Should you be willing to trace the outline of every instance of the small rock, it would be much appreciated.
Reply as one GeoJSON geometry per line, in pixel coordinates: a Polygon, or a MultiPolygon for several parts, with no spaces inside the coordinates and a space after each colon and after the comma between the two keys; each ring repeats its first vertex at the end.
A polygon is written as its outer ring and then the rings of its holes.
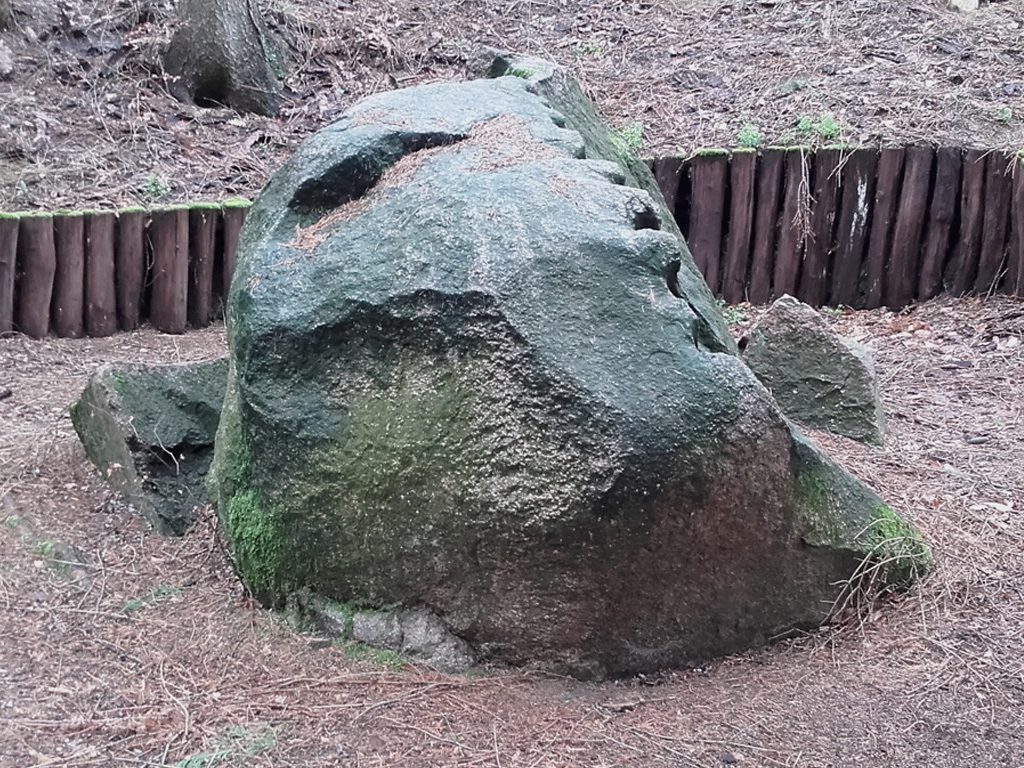
{"type": "Polygon", "coordinates": [[[744,360],[758,378],[773,394],[783,412],[796,422],[872,444],[882,444],[885,430],[884,413],[880,402],[872,359],[865,348],[836,334],[816,310],[790,296],[783,296],[751,327],[741,344],[744,360]]]}
{"type": "Polygon", "coordinates": [[[979,6],[979,0],[947,0],[948,7],[954,10],[965,12],[969,12],[976,11],[979,6]]]}
{"type": "Polygon", "coordinates": [[[353,616],[352,625],[352,635],[355,640],[374,647],[395,651],[399,651],[402,647],[403,631],[398,615],[394,612],[365,611],[357,613],[353,616]]]}
{"type": "Polygon", "coordinates": [[[13,54],[10,49],[6,44],[0,41],[0,79],[8,79],[14,74],[14,59],[13,54]]]}
{"type": "Polygon", "coordinates": [[[227,360],[223,359],[210,362],[179,365],[106,365],[93,375],[80,399],[71,408],[72,422],[90,460],[100,471],[101,476],[161,533],[182,535],[193,521],[195,508],[206,500],[202,481],[210,462],[227,378],[227,360]]]}

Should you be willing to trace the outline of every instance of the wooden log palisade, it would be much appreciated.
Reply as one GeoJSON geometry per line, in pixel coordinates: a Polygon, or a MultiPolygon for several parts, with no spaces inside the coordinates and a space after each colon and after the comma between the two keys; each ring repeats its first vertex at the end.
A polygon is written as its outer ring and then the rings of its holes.
{"type": "Polygon", "coordinates": [[[240,232],[251,202],[234,198],[222,203],[173,206],[152,209],[130,208],[117,211],[64,211],[49,213],[0,214],[0,335],[16,331],[38,339],[50,334],[62,337],[99,337],[136,329],[147,320],[160,331],[174,333],[206,326],[223,313],[224,299],[233,275],[240,232]]]}
{"type": "MultiPolygon", "coordinates": [[[[694,259],[715,295],[729,302],[751,301],[760,304],[787,293],[813,305],[900,309],[943,293],[955,295],[1003,293],[1024,297],[1024,154],[911,146],[886,148],[842,147],[785,147],[756,150],[710,150],[649,161],[654,175],[690,246],[694,259]]],[[[250,203],[237,198],[226,202],[113,211],[0,213],[0,335],[16,331],[31,336],[101,336],[133,330],[147,321],[161,332],[176,333],[205,326],[222,315],[225,296],[234,273],[239,237],[250,203]]]]}
{"type": "Polygon", "coordinates": [[[875,148],[836,146],[699,151],[687,157],[658,159],[650,164],[698,265],[715,295],[730,303],[745,300],[760,304],[788,293],[812,305],[900,309],[943,293],[955,295],[1004,293],[1024,297],[1024,154],[921,146],[875,148]]]}

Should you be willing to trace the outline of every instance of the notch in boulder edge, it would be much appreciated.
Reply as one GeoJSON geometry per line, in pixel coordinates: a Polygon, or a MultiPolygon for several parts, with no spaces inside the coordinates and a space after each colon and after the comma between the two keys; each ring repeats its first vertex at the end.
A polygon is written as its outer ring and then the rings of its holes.
{"type": "Polygon", "coordinates": [[[880,498],[802,438],[735,351],[726,326],[645,166],[622,152],[570,76],[544,61],[505,57],[492,70],[495,78],[422,86],[370,96],[304,143],[261,193],[247,222],[229,302],[230,369],[210,485],[240,575],[263,603],[284,608],[300,594],[365,610],[430,610],[477,660],[536,666],[591,679],[696,663],[766,642],[784,632],[820,625],[850,588],[903,589],[931,567],[928,546],[880,498]],[[363,167],[358,194],[326,195],[340,168],[363,167]]]}

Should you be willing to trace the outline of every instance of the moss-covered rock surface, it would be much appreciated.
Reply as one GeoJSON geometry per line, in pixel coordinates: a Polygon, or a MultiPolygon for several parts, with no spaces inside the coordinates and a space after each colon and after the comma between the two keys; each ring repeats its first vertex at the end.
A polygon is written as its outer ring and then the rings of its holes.
{"type": "Polygon", "coordinates": [[[178,365],[121,364],[104,366],[92,376],[80,399],[71,408],[72,422],[90,460],[96,465],[104,479],[161,533],[182,535],[194,519],[194,509],[206,499],[203,479],[212,459],[213,443],[221,411],[227,375],[227,360],[223,359],[210,362],[178,365]]]}
{"type": "Polygon", "coordinates": [[[771,392],[787,416],[804,425],[822,429],[871,444],[882,444],[885,432],[885,420],[872,359],[868,350],[834,332],[818,311],[790,296],[783,296],[774,302],[750,329],[744,339],[743,359],[771,392]]]}
{"type": "Polygon", "coordinates": [[[265,603],[284,607],[296,593],[366,609],[429,609],[480,658],[534,664],[583,676],[622,674],[702,660],[757,644],[790,628],[816,626],[865,559],[880,563],[881,583],[896,585],[927,564],[924,556],[863,535],[884,503],[796,435],[770,396],[738,357],[718,311],[644,165],[619,149],[574,81],[544,62],[498,57],[488,64],[489,79],[395,91],[369,98],[306,142],[257,200],[247,221],[228,310],[231,369],[216,448],[212,488],[242,576],[265,603]]]}

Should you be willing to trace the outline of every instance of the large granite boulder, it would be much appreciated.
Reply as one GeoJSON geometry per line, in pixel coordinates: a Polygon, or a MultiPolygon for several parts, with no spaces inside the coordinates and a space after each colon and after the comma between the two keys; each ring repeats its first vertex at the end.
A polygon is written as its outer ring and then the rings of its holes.
{"type": "Polygon", "coordinates": [[[774,302],[746,333],[742,342],[744,360],[761,382],[770,390],[784,413],[790,418],[806,426],[818,428],[878,446],[884,441],[885,420],[872,358],[868,350],[832,330],[818,311],[790,296],[783,296],[774,302]]]}
{"type": "Polygon", "coordinates": [[[227,359],[176,365],[120,364],[103,366],[91,378],[80,399],[71,407],[72,422],[87,454],[107,482],[162,534],[182,535],[194,520],[196,507],[206,501],[204,478],[211,461],[227,377],[227,359]]]}
{"type": "Polygon", "coordinates": [[[213,489],[239,571],[258,598],[280,606],[299,591],[347,606],[430,610],[480,658],[534,664],[583,676],[623,674],[709,659],[824,620],[847,579],[869,571],[875,585],[904,586],[929,565],[929,555],[915,532],[870,491],[803,440],[738,356],[719,313],[644,165],[620,152],[573,80],[543,62],[497,58],[488,79],[394,91],[366,99],[305,143],[263,192],[248,218],[228,311],[231,370],[216,447],[213,489]]]}

